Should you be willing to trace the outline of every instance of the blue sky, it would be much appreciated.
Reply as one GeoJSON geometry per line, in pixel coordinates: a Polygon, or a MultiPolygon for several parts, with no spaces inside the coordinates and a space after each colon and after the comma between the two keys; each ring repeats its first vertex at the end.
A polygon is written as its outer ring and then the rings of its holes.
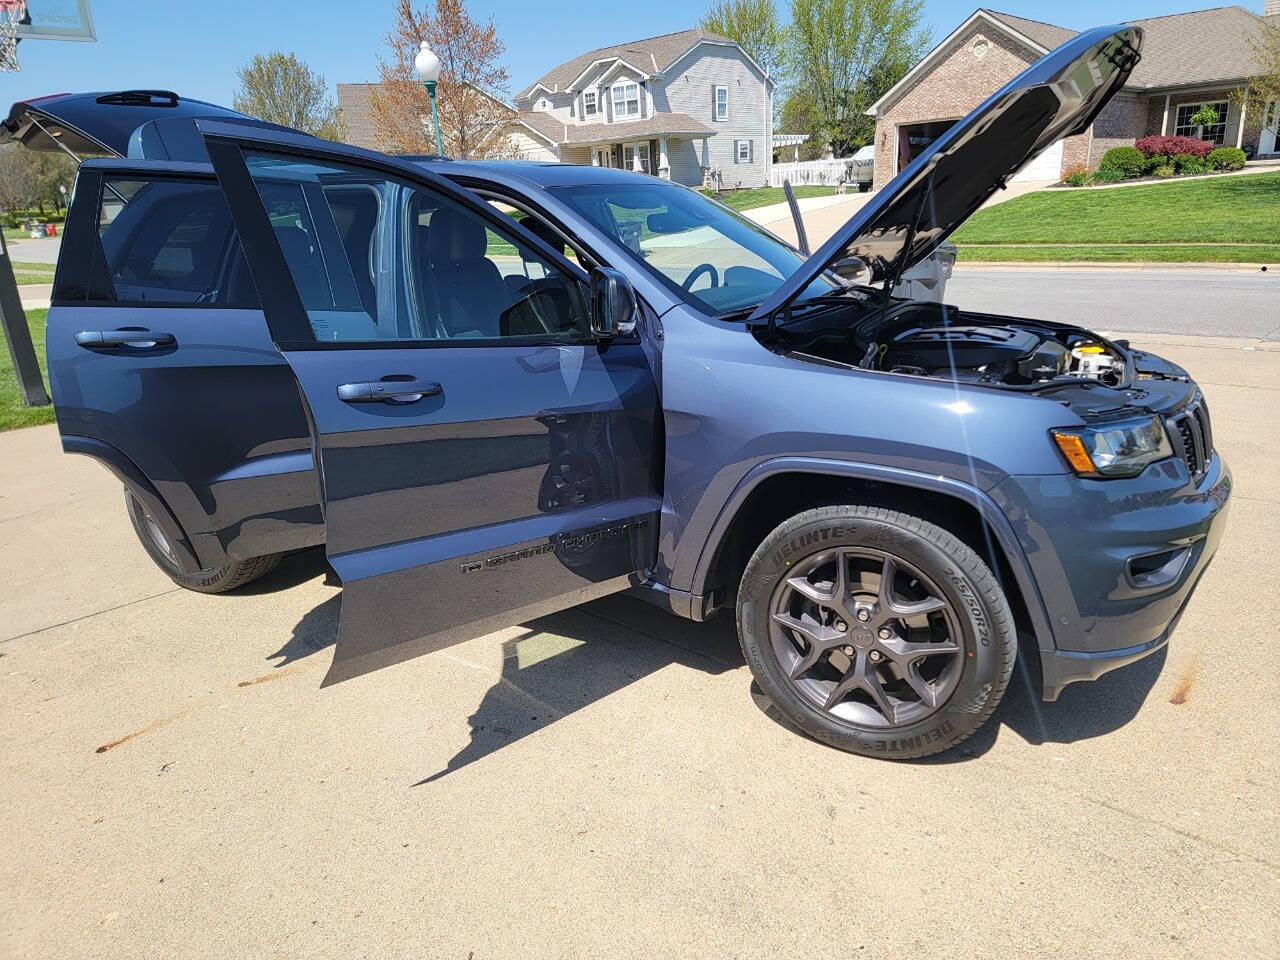
{"type": "MultiPolygon", "coordinates": [[[[393,0],[215,0],[199,3],[176,0],[94,0],[97,44],[31,41],[20,44],[21,73],[0,75],[0,105],[46,93],[125,88],[161,88],[219,103],[228,103],[236,86],[236,72],[254,53],[277,49],[290,50],[324,75],[329,85],[377,79],[375,59],[391,21],[393,0]]],[[[515,0],[469,0],[473,16],[492,13],[507,47],[506,59],[513,93],[551,67],[587,49],[696,26],[706,0],[650,0],[613,17],[604,6],[515,0]]],[[[1066,7],[1046,0],[990,0],[996,9],[1076,28],[1213,6],[1212,0],[1081,0],[1066,7]]],[[[927,5],[927,19],[936,39],[943,37],[975,9],[974,0],[935,0],[927,5]]],[[[1249,4],[1261,11],[1262,0],[1249,4]]]]}

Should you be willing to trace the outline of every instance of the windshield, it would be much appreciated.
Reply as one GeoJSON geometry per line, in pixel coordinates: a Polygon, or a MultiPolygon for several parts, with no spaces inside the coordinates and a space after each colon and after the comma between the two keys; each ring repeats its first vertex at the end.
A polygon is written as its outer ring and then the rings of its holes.
{"type": "MultiPolygon", "coordinates": [[[[557,188],[553,192],[579,213],[616,238],[632,257],[695,305],[716,314],[739,310],[760,303],[805,261],[802,256],[747,219],[693,191],[655,178],[650,182],[557,188]]],[[[822,278],[815,280],[802,296],[814,296],[831,292],[833,284],[822,278]]]]}

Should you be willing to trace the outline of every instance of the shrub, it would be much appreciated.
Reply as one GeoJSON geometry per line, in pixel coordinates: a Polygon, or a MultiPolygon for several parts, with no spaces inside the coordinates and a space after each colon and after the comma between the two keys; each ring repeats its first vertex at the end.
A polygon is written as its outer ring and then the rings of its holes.
{"type": "Polygon", "coordinates": [[[1207,155],[1206,162],[1210,169],[1238,170],[1244,167],[1246,159],[1246,155],[1242,149],[1234,147],[1220,147],[1213,150],[1207,155]]]}
{"type": "Polygon", "coordinates": [[[1169,158],[1162,155],[1154,155],[1146,158],[1144,165],[1144,173],[1150,175],[1154,175],[1155,171],[1160,168],[1169,165],[1169,158]]]}
{"type": "Polygon", "coordinates": [[[1112,168],[1100,167],[1094,173],[1092,178],[1094,183],[1115,183],[1127,178],[1121,171],[1112,168]]]}
{"type": "Polygon", "coordinates": [[[1173,165],[1178,175],[1188,175],[1204,173],[1207,168],[1202,158],[1187,153],[1178,153],[1173,158],[1173,165]]]}
{"type": "Polygon", "coordinates": [[[1142,152],[1135,147],[1127,146],[1122,146],[1109,149],[1103,154],[1098,169],[1114,170],[1120,173],[1122,178],[1135,178],[1142,175],[1146,158],[1142,152]]]}
{"type": "Polygon", "coordinates": [[[1203,158],[1215,147],[1212,143],[1185,136],[1148,136],[1137,140],[1135,145],[1137,149],[1147,156],[1162,156],[1171,158],[1179,154],[1185,154],[1198,158],[1203,158]]]}
{"type": "Polygon", "coordinates": [[[1082,164],[1069,168],[1061,180],[1065,185],[1073,187],[1080,187],[1087,186],[1091,180],[1091,174],[1088,168],[1082,164]]]}
{"type": "Polygon", "coordinates": [[[1152,170],[1152,174],[1156,177],[1162,179],[1167,179],[1173,177],[1176,172],[1173,166],[1167,163],[1163,163],[1152,170]]]}

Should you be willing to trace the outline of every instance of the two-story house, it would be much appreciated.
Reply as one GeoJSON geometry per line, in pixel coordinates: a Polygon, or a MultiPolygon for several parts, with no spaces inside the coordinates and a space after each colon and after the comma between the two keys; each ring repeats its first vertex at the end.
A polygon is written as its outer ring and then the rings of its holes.
{"type": "Polygon", "coordinates": [[[522,158],[633,169],[689,185],[711,183],[726,189],[767,185],[772,161],[773,83],[767,72],[734,41],[697,29],[592,50],[557,66],[515,97],[516,115],[508,129],[522,158]]]}

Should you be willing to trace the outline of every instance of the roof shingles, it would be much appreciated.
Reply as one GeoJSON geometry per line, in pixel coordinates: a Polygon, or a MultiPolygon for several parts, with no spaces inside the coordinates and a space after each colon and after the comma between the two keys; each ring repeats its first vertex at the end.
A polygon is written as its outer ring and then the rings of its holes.
{"type": "Polygon", "coordinates": [[[517,94],[517,99],[524,99],[538,84],[554,92],[564,92],[594,61],[621,58],[646,73],[660,73],[677,58],[697,43],[704,40],[728,43],[733,41],[698,28],[600,48],[586,52],[551,69],[537,81],[517,94]]]}

